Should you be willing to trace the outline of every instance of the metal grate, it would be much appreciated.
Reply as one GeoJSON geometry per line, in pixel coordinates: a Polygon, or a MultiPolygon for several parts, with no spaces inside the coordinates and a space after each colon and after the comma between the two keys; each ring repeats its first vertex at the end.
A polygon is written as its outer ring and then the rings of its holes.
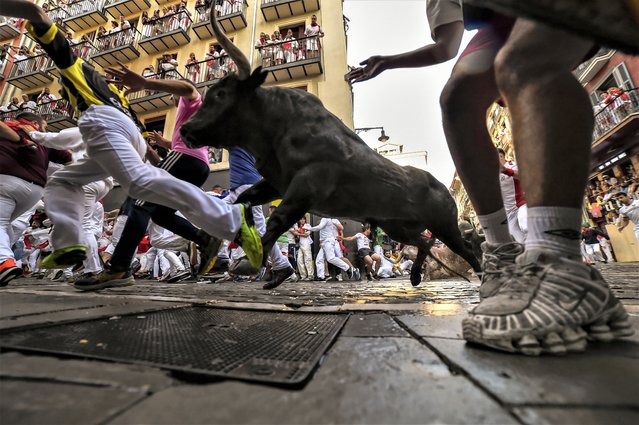
{"type": "Polygon", "coordinates": [[[79,356],[121,362],[144,364],[169,369],[223,377],[291,384],[304,382],[345,322],[347,315],[244,311],[200,307],[190,307],[54,326],[5,334],[0,343],[1,347],[79,356]]]}

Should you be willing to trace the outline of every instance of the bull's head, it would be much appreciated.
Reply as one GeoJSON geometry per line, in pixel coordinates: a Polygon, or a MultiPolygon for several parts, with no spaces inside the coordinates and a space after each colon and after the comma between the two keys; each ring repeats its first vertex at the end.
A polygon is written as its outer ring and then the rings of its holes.
{"type": "Polygon", "coordinates": [[[238,137],[237,131],[227,131],[232,127],[239,114],[251,112],[245,106],[256,90],[265,81],[267,74],[259,67],[251,74],[249,60],[226,36],[218,24],[215,11],[210,9],[210,20],[213,32],[219,43],[237,66],[237,75],[230,74],[209,89],[206,93],[202,107],[182,126],[180,131],[183,139],[188,146],[193,148],[205,146],[226,147],[233,147],[238,137]]]}

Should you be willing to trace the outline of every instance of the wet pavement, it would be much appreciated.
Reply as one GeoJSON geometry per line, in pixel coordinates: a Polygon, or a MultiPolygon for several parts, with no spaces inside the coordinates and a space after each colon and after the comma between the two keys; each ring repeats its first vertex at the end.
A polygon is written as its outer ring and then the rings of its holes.
{"type": "MultiPolygon", "coordinates": [[[[192,423],[501,423],[552,424],[639,423],[639,335],[609,344],[591,344],[586,353],[561,357],[528,358],[469,346],[461,339],[461,319],[478,302],[476,281],[446,280],[423,283],[414,289],[406,279],[393,279],[376,282],[287,283],[271,291],[262,291],[260,283],[198,283],[164,284],[143,280],[131,287],[104,290],[97,293],[79,293],[67,284],[31,279],[18,279],[0,291],[0,333],[133,314],[142,316],[150,312],[195,305],[227,309],[244,310],[334,313],[348,315],[347,321],[306,384],[290,387],[226,379],[185,376],[154,367],[5,349],[0,354],[0,422],[4,424],[53,423],[77,424],[192,423]]],[[[625,303],[635,328],[639,330],[639,263],[604,265],[600,267],[617,296],[625,303]]]]}

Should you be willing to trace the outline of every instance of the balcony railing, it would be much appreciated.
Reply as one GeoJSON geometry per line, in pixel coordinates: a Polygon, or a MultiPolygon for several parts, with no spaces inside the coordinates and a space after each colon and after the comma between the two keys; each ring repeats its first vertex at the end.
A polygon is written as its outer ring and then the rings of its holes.
{"type": "Polygon", "coordinates": [[[320,9],[320,0],[261,0],[261,8],[264,18],[267,22],[294,16],[304,15],[320,9]]]}
{"type": "MultiPolygon", "coordinates": [[[[144,113],[173,106],[173,102],[172,95],[162,91],[142,90],[137,92],[130,94],[128,98],[132,109],[137,113],[144,113]]],[[[170,70],[168,71],[162,72],[146,76],[147,79],[155,79],[178,80],[183,79],[183,76],[176,70],[170,70]]]]}
{"type": "Polygon", "coordinates": [[[66,5],[67,16],[64,20],[65,25],[73,31],[76,32],[86,30],[90,28],[105,24],[108,20],[102,11],[104,3],[104,0],[80,0],[66,5]]]}
{"type": "MultiPolygon", "coordinates": [[[[222,6],[214,8],[219,23],[225,33],[239,30],[247,27],[247,21],[245,15],[245,11],[248,6],[247,1],[236,0],[238,1],[231,3],[225,1],[222,6]]],[[[195,10],[193,29],[197,36],[203,40],[213,36],[212,30],[210,24],[209,8],[205,6],[198,6],[195,10]]]]}
{"type": "Polygon", "coordinates": [[[46,70],[50,68],[51,60],[45,53],[31,57],[14,61],[9,78],[7,82],[23,90],[27,90],[51,83],[53,79],[46,70]]]}
{"type": "Polygon", "coordinates": [[[602,109],[595,114],[595,124],[593,134],[593,143],[597,142],[623,125],[631,119],[639,118],[639,89],[633,88],[616,96],[602,109]]]}
{"type": "MultiPolygon", "coordinates": [[[[90,61],[92,56],[95,52],[95,46],[89,41],[83,41],[70,45],[73,51],[76,56],[86,61],[90,61]]],[[[59,71],[55,65],[51,60],[46,71],[57,77],[59,76],[59,71]]]]}
{"type": "Polygon", "coordinates": [[[18,29],[16,20],[0,16],[0,41],[12,39],[16,37],[20,34],[20,30],[18,29]]]}
{"type": "Polygon", "coordinates": [[[285,40],[263,46],[256,47],[262,67],[271,74],[266,81],[281,81],[314,76],[322,74],[323,71],[321,63],[321,43],[320,38],[318,35],[291,40],[285,40]]]}
{"type": "Polygon", "coordinates": [[[152,6],[148,0],[106,0],[104,7],[104,11],[112,16],[117,19],[121,16],[129,16],[138,12],[146,10],[152,6]]]}
{"type": "Polygon", "coordinates": [[[118,61],[125,63],[132,61],[140,56],[137,46],[140,34],[133,26],[132,28],[110,33],[96,38],[96,48],[92,55],[92,60],[103,68],[112,65],[116,65],[118,61]]]}
{"type": "Polygon", "coordinates": [[[68,101],[60,98],[59,100],[43,103],[37,105],[36,113],[42,117],[47,121],[47,127],[49,130],[60,131],[60,130],[76,126],[77,122],[75,115],[74,109],[68,101]]]}
{"type": "Polygon", "coordinates": [[[0,121],[4,122],[7,121],[11,121],[15,120],[17,115],[25,111],[30,111],[28,110],[12,110],[8,111],[0,112],[0,121]]]}
{"type": "Polygon", "coordinates": [[[148,23],[143,25],[142,34],[140,38],[139,45],[146,53],[151,54],[161,51],[172,49],[176,47],[188,44],[191,38],[188,35],[188,31],[191,25],[191,17],[189,11],[181,11],[155,19],[151,19],[148,23]]]}
{"type": "Polygon", "coordinates": [[[59,7],[49,8],[46,12],[49,18],[54,22],[58,20],[63,20],[69,17],[67,10],[67,5],[62,3],[59,7]]]}
{"type": "Polygon", "coordinates": [[[235,64],[228,55],[224,55],[218,58],[214,58],[187,65],[185,67],[185,77],[190,80],[199,88],[205,87],[213,84],[231,72],[237,72],[235,64]]]}

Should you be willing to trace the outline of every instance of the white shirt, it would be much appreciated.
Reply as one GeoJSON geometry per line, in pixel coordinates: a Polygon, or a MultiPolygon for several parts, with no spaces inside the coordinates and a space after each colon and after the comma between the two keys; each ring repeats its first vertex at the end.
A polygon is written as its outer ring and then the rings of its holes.
{"type": "Polygon", "coordinates": [[[461,0],[427,0],[426,6],[427,16],[431,33],[431,36],[434,40],[434,35],[435,29],[446,24],[448,24],[459,21],[463,23],[463,17],[461,5],[461,0]]]}
{"type": "MultiPolygon", "coordinates": [[[[304,229],[304,234],[309,236],[300,236],[299,239],[299,243],[300,247],[306,246],[310,246],[313,242],[312,237],[311,239],[310,232],[311,226],[307,223],[306,222],[302,228],[304,229]]],[[[299,232],[299,227],[296,223],[295,227],[299,232]]]]}
{"type": "Polygon", "coordinates": [[[311,231],[319,231],[320,241],[334,240],[338,234],[338,230],[337,226],[341,224],[337,219],[326,218],[322,218],[318,225],[309,229],[311,231]]]}
{"type": "Polygon", "coordinates": [[[357,246],[358,251],[364,248],[366,248],[370,249],[370,241],[368,237],[362,233],[358,233],[355,235],[357,246]]]}
{"type": "Polygon", "coordinates": [[[639,228],[639,200],[635,200],[629,205],[624,205],[619,209],[619,213],[621,217],[625,217],[634,223],[636,228],[639,228]]]}

